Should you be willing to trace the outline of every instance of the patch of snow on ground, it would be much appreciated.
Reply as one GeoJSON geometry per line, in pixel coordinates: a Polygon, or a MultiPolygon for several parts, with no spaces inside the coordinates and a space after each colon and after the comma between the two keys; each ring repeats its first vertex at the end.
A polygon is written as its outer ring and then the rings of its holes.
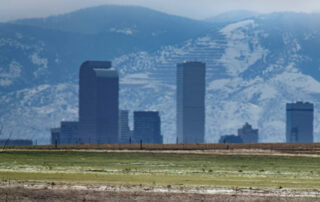
{"type": "Polygon", "coordinates": [[[229,25],[224,28],[219,32],[223,33],[227,38],[228,43],[224,54],[219,61],[226,67],[227,71],[231,76],[235,76],[242,72],[243,72],[260,59],[263,59],[270,52],[264,48],[260,45],[258,37],[263,33],[259,31],[252,32],[254,33],[249,32],[250,29],[246,26],[256,26],[252,20],[245,21],[229,25]],[[254,36],[249,36],[249,34],[252,35],[254,36]]]}
{"type": "Polygon", "coordinates": [[[42,58],[38,55],[40,54],[36,52],[34,53],[30,56],[30,58],[33,64],[37,65],[38,66],[40,67],[33,73],[35,77],[38,77],[40,73],[47,69],[48,67],[48,59],[44,58],[42,58]]]}
{"type": "Polygon", "coordinates": [[[14,59],[9,65],[8,71],[7,69],[6,71],[4,67],[0,67],[0,86],[8,86],[12,84],[14,79],[20,77],[22,70],[22,65],[16,61],[14,59]]]}
{"type": "Polygon", "coordinates": [[[254,20],[247,20],[239,22],[232,24],[228,25],[221,30],[220,32],[224,34],[228,37],[230,37],[232,34],[232,32],[238,29],[249,25],[253,25],[255,23],[254,20]]]}
{"type": "Polygon", "coordinates": [[[110,28],[109,30],[110,32],[114,32],[123,34],[128,35],[132,35],[133,34],[133,30],[129,28],[110,28]]]}

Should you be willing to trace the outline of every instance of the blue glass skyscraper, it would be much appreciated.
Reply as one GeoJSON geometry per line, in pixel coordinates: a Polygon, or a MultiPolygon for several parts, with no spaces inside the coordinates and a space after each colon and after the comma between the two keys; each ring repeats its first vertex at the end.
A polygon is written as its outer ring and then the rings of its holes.
{"type": "Polygon", "coordinates": [[[206,73],[205,67],[205,63],[197,62],[186,62],[177,64],[177,143],[204,143],[205,131],[205,77],[206,73]]]}
{"type": "Polygon", "coordinates": [[[79,143],[90,144],[109,144],[118,143],[118,137],[119,95],[119,79],[117,71],[111,67],[111,62],[105,61],[87,61],[82,64],[80,69],[79,88],[79,143]]]}
{"type": "Polygon", "coordinates": [[[311,103],[305,102],[307,103],[300,102],[296,102],[298,103],[288,103],[286,106],[286,141],[289,143],[312,143],[313,141],[313,129],[314,109],[314,105],[311,103]]]}

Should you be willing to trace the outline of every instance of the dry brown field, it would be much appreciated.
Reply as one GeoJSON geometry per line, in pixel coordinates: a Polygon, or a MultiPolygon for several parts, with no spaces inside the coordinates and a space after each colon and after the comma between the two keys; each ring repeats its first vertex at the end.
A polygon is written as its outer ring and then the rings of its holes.
{"type": "Polygon", "coordinates": [[[6,146],[5,149],[11,149],[46,150],[155,150],[182,151],[197,150],[201,151],[208,150],[219,150],[223,151],[242,150],[257,150],[274,151],[282,153],[303,154],[320,154],[320,143],[242,143],[240,144],[141,144],[114,144],[92,145],[88,145],[84,144],[80,145],[45,145],[23,146],[6,146]]]}

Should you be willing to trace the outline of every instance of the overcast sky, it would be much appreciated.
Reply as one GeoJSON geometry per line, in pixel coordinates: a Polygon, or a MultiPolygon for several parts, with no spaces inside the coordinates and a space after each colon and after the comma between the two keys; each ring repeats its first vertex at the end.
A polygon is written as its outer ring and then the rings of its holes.
{"type": "Polygon", "coordinates": [[[0,0],[0,21],[6,21],[19,18],[36,17],[43,17],[51,15],[60,14],[83,8],[108,4],[133,5],[137,5],[146,7],[172,14],[189,17],[190,18],[201,19],[213,16],[226,11],[235,10],[250,10],[264,13],[276,11],[316,12],[320,12],[320,0],[0,0]]]}

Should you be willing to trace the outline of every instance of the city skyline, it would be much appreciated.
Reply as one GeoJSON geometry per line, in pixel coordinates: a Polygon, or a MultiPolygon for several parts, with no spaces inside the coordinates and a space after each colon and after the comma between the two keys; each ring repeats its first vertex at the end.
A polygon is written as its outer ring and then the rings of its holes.
{"type": "MultiPolygon", "coordinates": [[[[158,111],[134,111],[134,128],[132,133],[129,126],[129,110],[119,110],[119,77],[117,71],[112,66],[110,61],[86,61],[81,65],[79,75],[79,127],[77,121],[62,121],[59,128],[51,128],[51,144],[60,144],[64,145],[73,144],[113,144],[117,143],[128,144],[134,143],[159,144],[163,144],[163,137],[161,134],[161,123],[158,111]]],[[[176,69],[176,83],[177,87],[176,96],[176,127],[177,131],[176,135],[177,139],[176,143],[210,143],[205,141],[205,83],[206,67],[205,63],[194,61],[187,61],[189,62],[178,63],[176,69]]],[[[313,114],[314,108],[312,103],[304,103],[300,101],[296,103],[286,103],[286,142],[313,142],[313,114]]],[[[238,129],[238,135],[220,135],[220,143],[234,142],[253,143],[259,143],[259,129],[253,129],[250,124],[246,122],[243,127],[238,129]]]]}

